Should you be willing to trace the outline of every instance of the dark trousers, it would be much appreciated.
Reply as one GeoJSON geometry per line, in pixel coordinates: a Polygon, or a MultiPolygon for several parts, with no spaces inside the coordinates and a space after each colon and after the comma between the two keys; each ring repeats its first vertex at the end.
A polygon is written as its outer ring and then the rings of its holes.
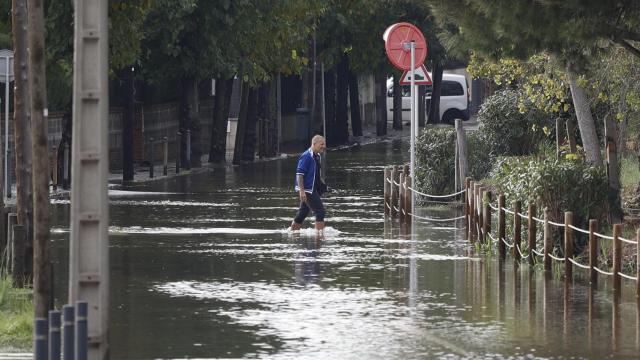
{"type": "Polygon", "coordinates": [[[325,210],[320,196],[315,190],[312,194],[306,193],[306,201],[302,201],[299,208],[295,218],[294,219],[295,223],[301,224],[308,215],[311,210],[314,214],[317,222],[320,221],[324,221],[325,215],[325,210]]]}

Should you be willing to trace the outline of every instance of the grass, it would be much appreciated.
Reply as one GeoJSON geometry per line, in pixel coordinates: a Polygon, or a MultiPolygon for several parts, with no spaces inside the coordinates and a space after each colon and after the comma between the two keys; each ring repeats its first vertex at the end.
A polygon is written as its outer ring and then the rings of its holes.
{"type": "Polygon", "coordinates": [[[620,178],[621,182],[622,192],[623,196],[632,196],[640,182],[640,169],[637,156],[629,156],[622,158],[620,178]]]}
{"type": "Polygon", "coordinates": [[[19,289],[12,286],[13,281],[11,277],[6,275],[0,270],[0,347],[1,351],[27,351],[31,349],[32,345],[33,321],[33,314],[32,291],[29,289],[19,289]]]}

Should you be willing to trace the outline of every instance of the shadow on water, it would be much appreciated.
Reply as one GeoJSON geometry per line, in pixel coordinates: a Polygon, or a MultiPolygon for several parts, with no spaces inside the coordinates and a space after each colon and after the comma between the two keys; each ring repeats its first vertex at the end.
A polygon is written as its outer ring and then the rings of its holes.
{"type": "MultiPolygon", "coordinates": [[[[318,238],[309,219],[299,235],[286,231],[297,206],[293,185],[295,158],[217,169],[213,172],[112,189],[110,193],[111,329],[112,358],[122,359],[199,357],[340,358],[636,358],[640,340],[640,309],[632,296],[612,298],[609,284],[603,280],[594,291],[578,271],[573,284],[526,265],[476,255],[462,236],[462,223],[420,223],[410,229],[384,217],[382,206],[382,167],[408,160],[407,144],[398,141],[329,152],[327,180],[337,191],[326,198],[328,230],[318,238]]],[[[57,277],[56,292],[58,303],[66,302],[66,287],[69,202],[57,201],[52,208],[55,225],[53,235],[57,277]]],[[[429,215],[447,218],[459,215],[458,208],[442,208],[429,215]]]]}

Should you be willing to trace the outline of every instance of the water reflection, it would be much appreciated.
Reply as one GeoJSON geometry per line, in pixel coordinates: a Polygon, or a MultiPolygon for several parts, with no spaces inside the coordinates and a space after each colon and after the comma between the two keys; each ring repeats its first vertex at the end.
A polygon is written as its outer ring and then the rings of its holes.
{"type": "Polygon", "coordinates": [[[303,251],[298,253],[295,258],[294,263],[296,283],[300,285],[316,284],[321,280],[320,275],[321,273],[320,262],[317,261],[322,243],[324,240],[324,234],[319,233],[314,237],[306,237],[294,236],[297,245],[303,249],[303,251]]]}
{"type": "MultiPolygon", "coordinates": [[[[320,238],[311,227],[295,235],[287,232],[288,221],[297,204],[291,185],[291,171],[296,159],[220,168],[208,173],[118,189],[111,203],[111,329],[112,357],[119,359],[163,358],[382,358],[386,359],[431,358],[636,358],[640,339],[640,309],[628,288],[618,299],[612,299],[606,278],[594,289],[581,278],[571,283],[522,263],[477,255],[464,238],[463,223],[414,223],[412,227],[384,217],[382,206],[382,165],[402,162],[407,156],[405,143],[391,142],[371,147],[329,153],[328,178],[340,190],[326,199],[330,226],[320,238]]],[[[69,203],[59,202],[51,207],[56,230],[53,235],[57,274],[66,274],[69,203]]],[[[447,218],[460,216],[460,208],[444,208],[429,216],[447,218]]],[[[58,281],[55,292],[59,303],[65,303],[66,283],[58,281]]]]}

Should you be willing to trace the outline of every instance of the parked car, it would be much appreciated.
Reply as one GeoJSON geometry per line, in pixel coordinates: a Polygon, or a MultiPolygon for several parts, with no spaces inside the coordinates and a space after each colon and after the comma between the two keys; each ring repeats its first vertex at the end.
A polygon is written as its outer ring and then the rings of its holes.
{"type": "MultiPolygon", "coordinates": [[[[465,75],[443,73],[440,102],[440,118],[443,123],[453,124],[456,119],[469,120],[469,114],[470,94],[465,75]]],[[[410,121],[410,86],[401,86],[402,92],[402,121],[410,121]]],[[[393,121],[393,78],[387,79],[387,117],[388,121],[393,121]]],[[[426,104],[425,109],[428,116],[432,87],[428,84],[425,99],[426,104]]]]}

